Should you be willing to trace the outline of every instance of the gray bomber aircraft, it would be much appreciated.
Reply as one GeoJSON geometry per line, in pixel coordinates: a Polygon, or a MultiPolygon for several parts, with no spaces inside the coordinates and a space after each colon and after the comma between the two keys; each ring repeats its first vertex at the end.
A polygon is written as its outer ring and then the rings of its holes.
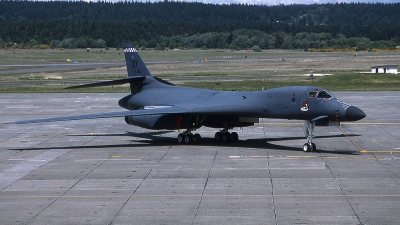
{"type": "Polygon", "coordinates": [[[149,129],[162,130],[174,130],[181,129],[186,131],[179,134],[177,138],[178,142],[186,144],[199,142],[201,138],[200,134],[191,132],[203,126],[222,129],[215,133],[215,140],[223,142],[235,142],[239,140],[237,132],[230,133],[229,130],[238,127],[252,126],[259,122],[259,118],[271,118],[295,120],[305,120],[307,141],[303,147],[304,152],[316,150],[316,145],[312,142],[314,126],[327,126],[345,121],[358,121],[367,115],[358,108],[338,99],[322,88],[310,86],[291,86],[251,92],[235,91],[220,91],[176,86],[168,82],[152,76],[133,45],[129,44],[123,44],[128,76],[122,79],[75,86],[68,88],[83,88],[113,85],[130,84],[131,94],[119,100],[118,104],[129,111],[49,118],[12,122],[18,124],[87,119],[117,117],[125,117],[126,123],[149,129]]]}

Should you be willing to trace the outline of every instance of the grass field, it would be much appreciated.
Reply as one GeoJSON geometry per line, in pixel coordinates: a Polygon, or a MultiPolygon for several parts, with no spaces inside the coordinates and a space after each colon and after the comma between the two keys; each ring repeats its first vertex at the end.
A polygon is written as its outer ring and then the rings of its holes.
{"type": "MultiPolygon", "coordinates": [[[[225,90],[257,90],[290,85],[313,85],[336,91],[341,90],[400,90],[400,75],[369,74],[370,67],[380,65],[398,65],[400,61],[400,53],[353,52],[341,53],[324,53],[276,50],[264,51],[259,53],[242,51],[218,50],[172,50],[168,51],[139,51],[152,74],[176,84],[186,86],[225,90]],[[326,74],[330,76],[315,76],[311,80],[307,74],[326,74]]],[[[79,64],[83,63],[124,62],[123,49],[90,49],[89,53],[86,49],[60,50],[56,49],[40,50],[4,50],[0,51],[0,72],[6,72],[0,75],[0,92],[66,92],[63,88],[81,83],[88,83],[100,80],[118,79],[126,76],[126,70],[124,66],[76,69],[59,71],[56,66],[54,71],[38,72],[18,72],[22,69],[30,68],[25,65],[52,64],[67,64],[67,59],[79,64]]],[[[72,90],[76,92],[129,92],[128,87],[117,86],[98,88],[72,90]]]]}

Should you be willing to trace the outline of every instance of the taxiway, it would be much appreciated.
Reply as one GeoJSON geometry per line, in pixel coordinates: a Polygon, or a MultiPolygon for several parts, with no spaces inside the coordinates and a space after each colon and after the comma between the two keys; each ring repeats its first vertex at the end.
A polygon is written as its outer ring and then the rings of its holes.
{"type": "Polygon", "coordinates": [[[117,103],[125,94],[0,94],[0,224],[213,224],[400,224],[400,218],[400,107],[400,92],[338,92],[332,94],[362,109],[368,117],[356,123],[344,123],[339,127],[316,127],[314,140],[318,148],[317,152],[304,153],[301,146],[305,143],[303,123],[299,121],[275,120],[264,119],[253,127],[236,130],[240,139],[239,143],[219,144],[213,140],[215,129],[203,128],[198,131],[203,137],[201,145],[177,145],[176,140],[177,132],[151,131],[128,125],[120,118],[22,125],[4,124],[11,121],[67,115],[119,111],[117,103]]]}

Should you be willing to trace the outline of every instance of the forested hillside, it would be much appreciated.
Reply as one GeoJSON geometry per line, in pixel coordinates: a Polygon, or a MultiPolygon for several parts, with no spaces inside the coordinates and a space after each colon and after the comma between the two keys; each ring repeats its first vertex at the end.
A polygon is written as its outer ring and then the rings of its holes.
{"type": "Polygon", "coordinates": [[[15,43],[20,47],[40,47],[40,43],[45,46],[73,48],[78,47],[118,47],[123,42],[132,42],[137,46],[149,48],[227,48],[242,49],[256,47],[261,49],[282,48],[288,49],[329,48],[349,48],[356,47],[360,50],[376,48],[385,49],[393,49],[400,44],[400,3],[392,4],[366,4],[362,3],[342,4],[332,4],[261,6],[236,4],[232,5],[219,5],[198,3],[170,2],[166,1],[157,3],[123,2],[116,3],[100,2],[68,2],[62,1],[52,2],[12,1],[0,0],[0,47],[12,47],[15,43]]]}

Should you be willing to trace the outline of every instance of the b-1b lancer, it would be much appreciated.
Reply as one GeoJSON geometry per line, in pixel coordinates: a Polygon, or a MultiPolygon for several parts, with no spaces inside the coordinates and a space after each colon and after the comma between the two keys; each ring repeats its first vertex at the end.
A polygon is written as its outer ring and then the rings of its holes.
{"type": "Polygon", "coordinates": [[[126,123],[148,129],[163,130],[186,130],[178,135],[177,141],[184,144],[197,143],[201,140],[200,134],[192,132],[203,126],[222,129],[215,133],[215,140],[223,142],[237,142],[239,138],[236,132],[228,132],[232,128],[251,126],[259,122],[259,118],[270,118],[296,120],[306,120],[307,143],[303,145],[303,151],[312,151],[317,149],[313,141],[314,126],[327,126],[333,122],[337,124],[343,121],[358,121],[367,115],[358,108],[336,98],[327,91],[321,88],[312,86],[291,86],[250,92],[238,91],[222,91],[176,86],[168,82],[152,76],[133,45],[129,44],[123,44],[128,76],[122,79],[75,86],[68,88],[84,88],[113,85],[130,84],[131,93],[118,101],[118,105],[128,110],[126,111],[51,118],[20,121],[13,122],[19,124],[88,119],[115,117],[125,117],[126,123]]]}

